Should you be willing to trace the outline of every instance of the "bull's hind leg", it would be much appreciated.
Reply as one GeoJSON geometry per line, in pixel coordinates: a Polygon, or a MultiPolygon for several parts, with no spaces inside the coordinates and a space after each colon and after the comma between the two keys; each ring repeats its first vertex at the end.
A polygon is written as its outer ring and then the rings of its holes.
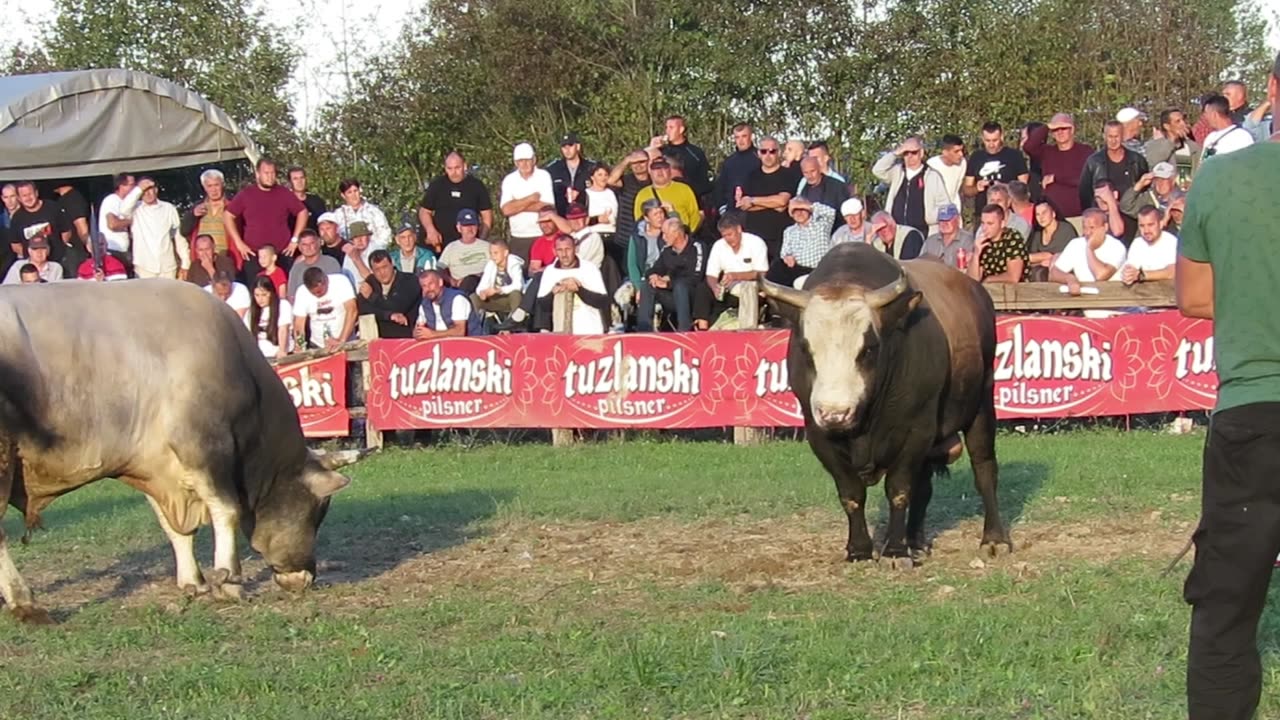
{"type": "Polygon", "coordinates": [[[980,548],[988,555],[993,557],[999,554],[1002,545],[1011,553],[1013,545],[1000,517],[997,493],[998,477],[998,465],[995,452],[996,430],[996,420],[993,396],[989,390],[983,393],[983,403],[973,422],[963,435],[974,475],[975,487],[982,499],[984,507],[984,527],[980,548]]]}
{"type": "Polygon", "coordinates": [[[925,530],[926,511],[933,495],[933,477],[935,470],[934,466],[927,464],[916,472],[913,480],[906,528],[907,542],[911,558],[919,561],[930,552],[925,530]]]}
{"type": "Polygon", "coordinates": [[[14,617],[21,621],[36,624],[52,624],[52,619],[45,610],[36,605],[31,591],[19,573],[10,556],[6,535],[0,526],[0,592],[14,617]]]}
{"type": "Polygon", "coordinates": [[[194,534],[184,534],[174,529],[170,524],[159,503],[149,495],[145,495],[156,515],[160,525],[170,542],[173,549],[175,560],[177,584],[181,591],[190,595],[207,593],[209,589],[199,567],[194,548],[194,534]]]}

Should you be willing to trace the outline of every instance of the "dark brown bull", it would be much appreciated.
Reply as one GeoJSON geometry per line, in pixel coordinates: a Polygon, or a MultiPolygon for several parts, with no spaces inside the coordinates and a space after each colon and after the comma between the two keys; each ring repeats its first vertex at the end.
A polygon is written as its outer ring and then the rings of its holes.
{"type": "Polygon", "coordinates": [[[870,560],[875,553],[865,520],[866,488],[884,477],[890,515],[886,540],[880,554],[906,567],[929,550],[923,523],[933,490],[933,475],[960,457],[962,432],[985,513],[981,547],[993,556],[1001,545],[1013,549],[998,512],[993,365],[995,346],[995,311],[988,292],[967,276],[930,258],[900,262],[864,243],[848,243],[835,246],[809,275],[803,291],[766,282],[765,293],[792,323],[788,360],[790,382],[804,415],[808,442],[817,457],[834,479],[849,521],[848,560],[870,560]]]}

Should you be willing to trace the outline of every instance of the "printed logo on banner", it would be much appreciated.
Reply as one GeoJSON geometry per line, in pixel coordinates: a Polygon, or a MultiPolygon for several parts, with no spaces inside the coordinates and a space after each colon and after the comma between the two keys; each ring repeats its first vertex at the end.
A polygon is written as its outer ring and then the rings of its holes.
{"type": "Polygon", "coordinates": [[[753,333],[755,342],[748,342],[736,361],[734,396],[741,400],[740,420],[742,424],[765,427],[776,425],[796,426],[804,423],[798,400],[790,388],[787,356],[790,333],[786,331],[762,331],[753,333]]]}
{"type": "Polygon", "coordinates": [[[714,343],[693,342],[691,336],[652,334],[625,337],[605,337],[579,338],[568,348],[557,347],[547,366],[559,369],[559,386],[554,393],[548,387],[547,400],[551,414],[559,416],[565,403],[586,417],[615,424],[642,425],[665,422],[673,426],[683,426],[688,411],[695,408],[714,414],[723,400],[725,360],[714,343]]]}
{"type": "Polygon", "coordinates": [[[1056,317],[1022,319],[1002,317],[998,323],[995,355],[996,409],[1012,415],[1041,416],[1073,414],[1075,410],[1086,410],[1101,401],[1108,386],[1117,376],[1115,346],[1128,341],[1127,337],[1107,337],[1095,323],[1056,317]]]}
{"type": "Polygon", "coordinates": [[[1163,325],[1159,327],[1155,341],[1156,349],[1151,358],[1151,370],[1159,379],[1170,378],[1169,385],[1176,385],[1205,404],[1208,409],[1216,402],[1218,380],[1214,355],[1214,343],[1211,323],[1197,320],[1191,320],[1178,326],[1163,325]]]}
{"type": "Polygon", "coordinates": [[[403,429],[419,427],[487,426],[486,421],[509,409],[514,400],[512,372],[518,361],[509,345],[480,338],[459,338],[444,342],[419,343],[415,342],[377,341],[370,348],[374,377],[368,400],[376,427],[383,429],[403,429]]]}
{"type": "Polygon", "coordinates": [[[348,434],[350,421],[346,397],[347,355],[342,353],[313,361],[276,367],[276,371],[290,396],[298,412],[304,434],[308,437],[325,437],[344,436],[348,434]]]}

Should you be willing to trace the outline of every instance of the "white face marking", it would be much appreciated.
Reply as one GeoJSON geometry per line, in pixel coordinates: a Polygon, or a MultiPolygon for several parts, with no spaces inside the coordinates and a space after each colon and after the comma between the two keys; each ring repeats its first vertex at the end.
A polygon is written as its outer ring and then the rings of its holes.
{"type": "Polygon", "coordinates": [[[867,331],[873,327],[873,313],[858,295],[833,301],[814,295],[803,313],[803,330],[814,364],[814,376],[809,405],[819,425],[824,425],[823,417],[844,414],[851,416],[862,403],[866,395],[870,378],[858,367],[857,360],[863,351],[867,331]]]}

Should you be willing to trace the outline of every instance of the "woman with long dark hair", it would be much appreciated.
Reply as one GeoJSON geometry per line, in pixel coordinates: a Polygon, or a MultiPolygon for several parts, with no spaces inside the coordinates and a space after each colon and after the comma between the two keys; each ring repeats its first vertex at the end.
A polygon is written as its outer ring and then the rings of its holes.
{"type": "Polygon", "coordinates": [[[1056,258],[1077,235],[1074,226],[1065,220],[1053,202],[1042,198],[1034,207],[1034,223],[1026,245],[1029,259],[1028,281],[1039,282],[1047,281],[1049,269],[1056,258]]]}
{"type": "Polygon", "coordinates": [[[253,302],[245,316],[247,326],[254,335],[260,349],[267,358],[282,358],[290,352],[292,336],[290,330],[293,324],[292,309],[288,301],[278,295],[275,283],[269,276],[259,276],[254,281],[252,289],[253,302]]]}

